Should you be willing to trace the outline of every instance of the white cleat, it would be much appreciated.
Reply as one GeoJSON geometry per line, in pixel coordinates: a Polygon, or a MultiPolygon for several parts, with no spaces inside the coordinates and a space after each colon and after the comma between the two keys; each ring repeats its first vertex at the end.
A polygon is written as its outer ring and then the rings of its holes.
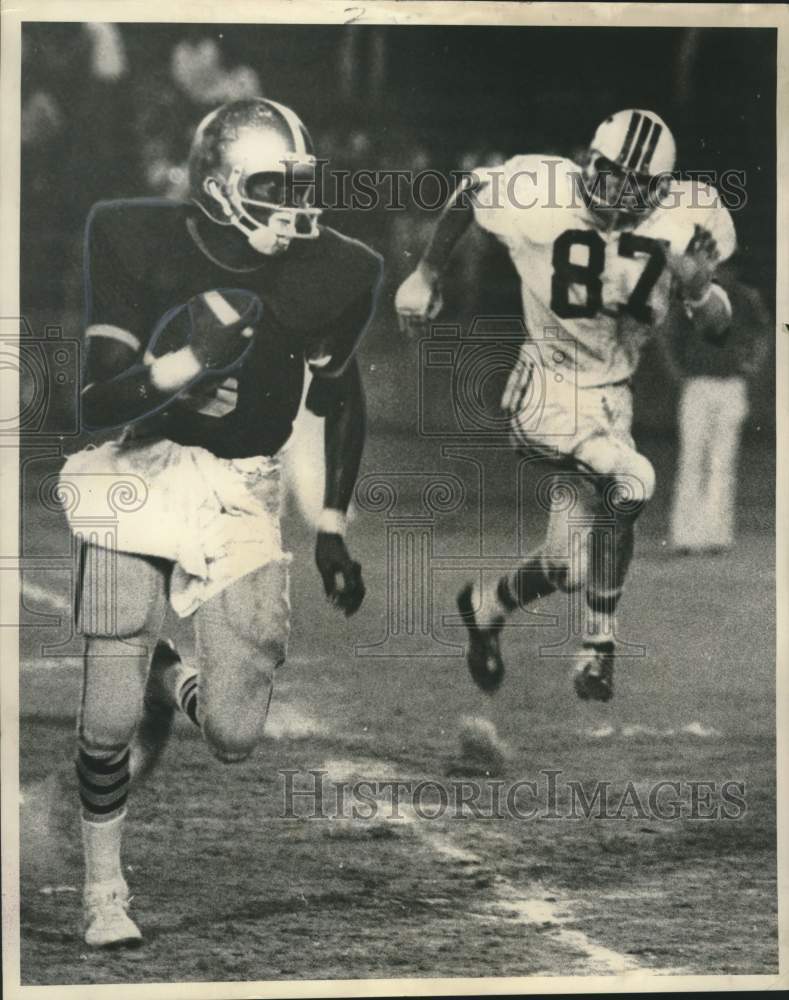
{"type": "Polygon", "coordinates": [[[96,883],[86,886],[83,899],[84,913],[84,940],[88,946],[97,948],[132,947],[142,943],[142,934],[127,912],[130,900],[128,886],[123,878],[109,882],[96,883]]]}

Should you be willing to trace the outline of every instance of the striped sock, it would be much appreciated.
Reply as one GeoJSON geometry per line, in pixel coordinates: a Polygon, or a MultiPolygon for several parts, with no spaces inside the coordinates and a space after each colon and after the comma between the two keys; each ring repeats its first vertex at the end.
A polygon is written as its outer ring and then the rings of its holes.
{"type": "Polygon", "coordinates": [[[502,576],[493,589],[479,587],[475,584],[472,599],[476,608],[475,617],[478,624],[483,628],[500,627],[510,614],[520,608],[524,608],[536,599],[550,595],[556,589],[556,585],[549,577],[542,557],[536,556],[528,559],[526,563],[513,572],[502,576]]]}
{"type": "Polygon", "coordinates": [[[129,745],[110,750],[97,750],[81,744],[78,749],[76,766],[83,817],[93,823],[106,823],[118,818],[125,810],[129,785],[129,745]]]}
{"type": "Polygon", "coordinates": [[[549,596],[556,590],[557,585],[551,577],[549,568],[542,556],[532,556],[524,564],[512,573],[504,576],[500,579],[498,587],[498,597],[502,607],[511,612],[519,607],[524,608],[535,600],[549,596]]]}
{"type": "Polygon", "coordinates": [[[192,673],[183,681],[178,690],[177,699],[179,705],[182,710],[196,726],[200,726],[198,715],[198,689],[199,679],[197,673],[192,673]]]}
{"type": "Polygon", "coordinates": [[[75,764],[82,808],[81,829],[85,867],[86,886],[123,880],[120,856],[122,831],[125,819],[129,782],[129,745],[110,750],[97,750],[80,743],[75,764]]]}
{"type": "Polygon", "coordinates": [[[588,589],[586,595],[587,612],[585,622],[585,641],[596,645],[614,642],[615,611],[622,593],[623,587],[605,591],[588,589]]]}

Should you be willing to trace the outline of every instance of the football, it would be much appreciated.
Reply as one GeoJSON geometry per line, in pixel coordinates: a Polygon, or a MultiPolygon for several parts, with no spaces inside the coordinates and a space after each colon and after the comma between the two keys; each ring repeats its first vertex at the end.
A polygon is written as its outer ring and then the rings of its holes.
{"type": "Polygon", "coordinates": [[[158,323],[152,335],[145,357],[145,364],[152,364],[157,358],[177,351],[207,337],[216,337],[218,341],[224,334],[240,332],[238,350],[231,352],[231,356],[222,362],[222,370],[230,370],[241,364],[251,349],[254,324],[258,321],[262,313],[262,303],[254,293],[243,289],[213,289],[201,293],[166,313],[158,323]]]}
{"type": "Polygon", "coordinates": [[[481,766],[490,774],[500,773],[508,758],[508,750],[505,743],[500,739],[496,727],[492,721],[478,716],[467,716],[461,720],[459,732],[459,745],[463,761],[481,766]]]}

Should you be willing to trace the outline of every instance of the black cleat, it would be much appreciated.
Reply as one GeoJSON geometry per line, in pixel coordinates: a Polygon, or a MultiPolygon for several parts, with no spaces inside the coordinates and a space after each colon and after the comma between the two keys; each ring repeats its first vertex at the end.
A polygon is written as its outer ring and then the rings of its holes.
{"type": "Polygon", "coordinates": [[[613,697],[614,643],[609,641],[601,643],[584,643],[584,649],[590,653],[590,657],[576,668],[573,680],[576,693],[580,699],[607,702],[613,697]]]}
{"type": "Polygon", "coordinates": [[[157,644],[152,658],[144,696],[143,714],[131,747],[130,768],[132,781],[138,782],[147,778],[157,763],[170,737],[174,722],[176,707],[163,681],[164,671],[180,661],[180,656],[171,640],[160,640],[157,644]]]}
{"type": "Polygon", "coordinates": [[[467,661],[471,675],[476,685],[482,690],[491,694],[499,688],[504,678],[505,668],[500,650],[499,639],[504,620],[488,628],[482,628],[477,623],[472,602],[473,585],[469,584],[458,594],[457,605],[469,635],[469,643],[467,661]]]}

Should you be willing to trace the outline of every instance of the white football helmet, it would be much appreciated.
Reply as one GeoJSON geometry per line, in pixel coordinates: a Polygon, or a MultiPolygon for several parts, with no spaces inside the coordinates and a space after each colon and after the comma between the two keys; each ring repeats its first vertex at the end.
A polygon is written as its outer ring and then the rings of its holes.
{"type": "Polygon", "coordinates": [[[288,247],[293,238],[317,238],[320,209],[313,207],[317,162],[310,137],[303,123],[292,110],[271,100],[251,97],[223,105],[205,117],[196,130],[189,157],[190,197],[212,221],[222,225],[232,225],[244,234],[253,248],[264,255],[278,254],[288,247]]]}
{"type": "Polygon", "coordinates": [[[591,207],[604,214],[621,213],[626,217],[643,217],[659,205],[666,195],[676,158],[676,146],[674,138],[666,123],[656,113],[640,109],[629,109],[615,113],[599,125],[591,141],[583,168],[583,177],[591,207]]]}

